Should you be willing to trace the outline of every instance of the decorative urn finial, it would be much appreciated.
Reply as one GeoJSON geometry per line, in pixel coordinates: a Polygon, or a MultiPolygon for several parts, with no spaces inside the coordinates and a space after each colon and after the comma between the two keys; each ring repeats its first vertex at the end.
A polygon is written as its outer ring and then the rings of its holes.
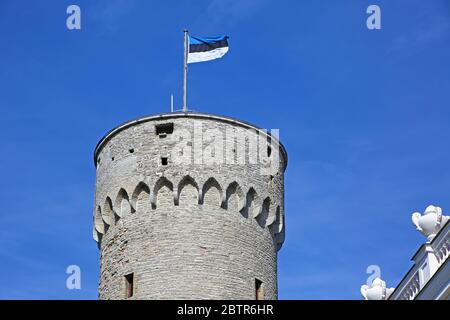
{"type": "Polygon", "coordinates": [[[373,281],[371,286],[365,285],[361,286],[360,290],[362,295],[365,299],[366,300],[387,300],[391,294],[392,294],[395,289],[396,288],[387,288],[386,285],[385,281],[384,281],[379,278],[377,278],[373,281]]]}
{"type": "Polygon", "coordinates": [[[418,212],[414,212],[412,215],[412,221],[415,226],[417,230],[427,237],[428,242],[431,242],[436,235],[440,230],[446,223],[450,218],[450,217],[442,214],[442,208],[431,205],[425,209],[423,215],[418,212]]]}

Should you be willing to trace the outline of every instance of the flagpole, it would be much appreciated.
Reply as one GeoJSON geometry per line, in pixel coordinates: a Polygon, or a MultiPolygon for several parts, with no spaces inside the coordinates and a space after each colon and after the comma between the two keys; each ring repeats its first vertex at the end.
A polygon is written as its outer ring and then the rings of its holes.
{"type": "Polygon", "coordinates": [[[183,88],[183,112],[187,112],[187,68],[188,48],[188,30],[185,29],[184,32],[184,69],[183,88]]]}

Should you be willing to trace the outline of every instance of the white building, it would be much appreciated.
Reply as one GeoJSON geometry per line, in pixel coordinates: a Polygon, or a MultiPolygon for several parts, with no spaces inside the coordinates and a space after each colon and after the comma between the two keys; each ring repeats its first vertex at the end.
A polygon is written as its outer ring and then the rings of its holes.
{"type": "Polygon", "coordinates": [[[433,206],[428,206],[423,215],[417,212],[412,214],[412,220],[418,231],[427,237],[427,241],[421,246],[411,260],[415,263],[400,282],[396,288],[387,288],[385,282],[378,278],[374,280],[371,286],[365,285],[361,287],[361,292],[365,300],[450,300],[450,221],[450,217],[443,215],[441,208],[433,206]]]}

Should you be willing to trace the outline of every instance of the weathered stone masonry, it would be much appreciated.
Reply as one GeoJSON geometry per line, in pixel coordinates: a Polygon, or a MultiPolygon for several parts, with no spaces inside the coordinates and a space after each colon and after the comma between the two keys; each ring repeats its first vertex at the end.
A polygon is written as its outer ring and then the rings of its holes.
{"type": "MultiPolygon", "coordinates": [[[[255,279],[262,282],[264,299],[277,299],[277,253],[284,240],[284,173],[287,163],[287,155],[282,145],[275,141],[280,151],[278,171],[272,175],[260,174],[261,163],[209,165],[205,164],[175,165],[171,150],[177,142],[171,136],[181,129],[191,131],[194,144],[201,142],[204,146],[218,144],[207,135],[213,128],[222,132],[232,129],[239,135],[247,134],[249,129],[253,129],[257,135],[268,135],[250,124],[229,118],[197,113],[171,113],[137,119],[115,128],[100,141],[95,152],[95,161],[97,169],[93,235],[100,249],[100,270],[99,299],[127,299],[126,275],[133,274],[133,299],[255,299],[255,279]],[[173,124],[173,134],[157,134],[155,126],[173,124]],[[194,125],[201,123],[204,132],[203,141],[195,141],[199,137],[193,135],[194,125]],[[163,164],[162,158],[167,158],[167,164],[163,164]]],[[[235,145],[246,150],[252,146],[244,140],[245,145],[235,145]]]]}

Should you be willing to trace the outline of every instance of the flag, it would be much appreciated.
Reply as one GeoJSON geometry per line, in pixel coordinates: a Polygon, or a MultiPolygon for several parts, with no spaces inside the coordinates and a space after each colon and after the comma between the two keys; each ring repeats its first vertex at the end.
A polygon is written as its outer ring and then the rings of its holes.
{"type": "Polygon", "coordinates": [[[188,50],[188,58],[187,63],[193,63],[207,61],[212,60],[223,57],[227,53],[229,49],[228,45],[227,36],[207,37],[195,37],[189,35],[188,38],[189,45],[188,50]]]}

